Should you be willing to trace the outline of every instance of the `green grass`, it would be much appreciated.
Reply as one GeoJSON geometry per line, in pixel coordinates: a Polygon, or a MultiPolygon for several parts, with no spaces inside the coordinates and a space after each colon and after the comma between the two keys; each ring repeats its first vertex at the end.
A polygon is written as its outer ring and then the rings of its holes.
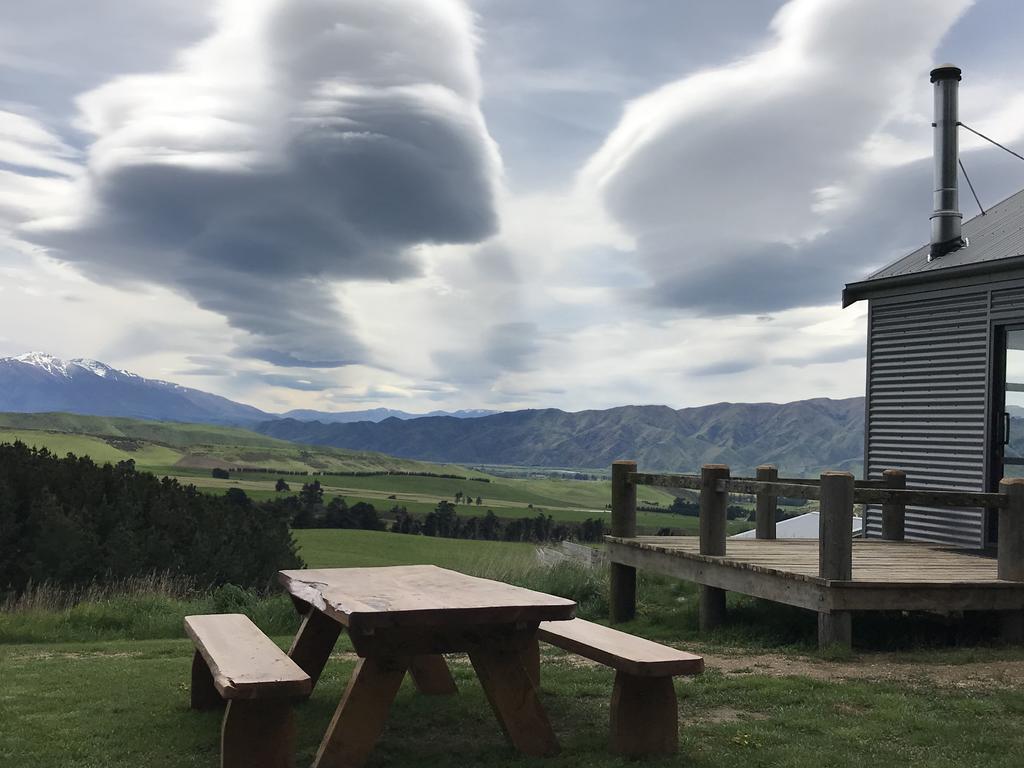
{"type": "MultiPolygon", "coordinates": [[[[696,589],[691,585],[641,574],[638,619],[623,627],[629,631],[700,652],[750,660],[750,666],[727,673],[712,661],[703,677],[676,681],[680,704],[680,752],[673,758],[643,762],[652,766],[822,768],[1017,767],[1024,752],[1024,689],[1008,681],[970,685],[939,684],[932,676],[909,674],[897,680],[826,677],[834,662],[812,651],[815,621],[811,613],[730,595],[729,622],[711,635],[697,632],[696,589]],[[758,672],[763,653],[797,659],[814,672],[776,676],[758,672]]],[[[70,597],[42,589],[0,612],[0,765],[74,768],[216,768],[221,713],[188,710],[188,684],[192,645],[182,637],[181,618],[188,613],[245,611],[284,648],[298,625],[290,604],[283,596],[256,597],[229,587],[211,593],[169,580],[142,581],[70,597]]],[[[534,566],[531,545],[454,541],[367,531],[297,531],[304,558],[314,567],[432,563],[585,600],[583,613],[597,619],[604,613],[605,572],[568,568],[547,571],[534,566]]],[[[416,768],[468,765],[492,768],[541,764],[518,756],[507,745],[465,657],[455,655],[449,661],[460,692],[454,697],[428,698],[417,695],[408,680],[402,686],[369,767],[416,768]]],[[[544,647],[541,695],[563,749],[559,757],[543,760],[543,766],[617,768],[638,764],[611,757],[605,749],[613,672],[604,667],[581,665],[575,656],[544,647]]],[[[864,647],[885,650],[906,642],[916,643],[900,660],[912,665],[998,663],[1024,658],[1024,650],[987,646],[928,648],[928,644],[956,642],[941,634],[976,630],[975,624],[931,618],[922,621],[888,616],[854,623],[859,656],[843,662],[870,670],[881,661],[864,647]]],[[[356,660],[343,636],[311,699],[297,705],[297,765],[309,765],[356,660]]]]}
{"type": "Polygon", "coordinates": [[[460,540],[367,531],[312,529],[294,531],[295,537],[300,546],[300,554],[309,567],[348,567],[378,565],[432,564],[468,572],[482,562],[495,559],[532,559],[536,546],[532,544],[460,540]]]}
{"type": "MultiPolygon", "coordinates": [[[[931,768],[1016,767],[1024,750],[1024,696],[1016,689],[967,690],[923,684],[908,685],[871,681],[824,681],[801,677],[734,676],[711,670],[697,679],[677,682],[681,713],[680,752],[673,758],[643,762],[652,766],[732,767],[737,765],[818,768],[927,766],[931,768]]],[[[0,647],[3,693],[0,697],[0,764],[41,768],[216,767],[221,713],[188,710],[188,677],[192,646],[187,640],[152,641],[14,646],[0,647]]],[[[462,657],[454,657],[451,666],[460,694],[442,699],[418,696],[407,679],[398,695],[370,766],[513,766],[540,763],[521,758],[508,747],[469,666],[462,657]]],[[[542,698],[562,747],[560,756],[542,761],[545,766],[613,767],[635,764],[610,756],[605,749],[612,673],[603,667],[580,667],[564,654],[545,650],[542,667],[542,698]]],[[[297,706],[297,765],[309,765],[355,662],[349,654],[333,656],[311,699],[297,706]]]]}

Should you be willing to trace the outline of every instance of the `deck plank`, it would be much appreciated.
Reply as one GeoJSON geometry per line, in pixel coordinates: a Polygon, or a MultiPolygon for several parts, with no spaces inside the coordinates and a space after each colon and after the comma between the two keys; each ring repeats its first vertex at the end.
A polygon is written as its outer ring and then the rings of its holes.
{"type": "MultiPolygon", "coordinates": [[[[853,581],[897,586],[915,583],[970,583],[978,585],[1001,583],[997,576],[997,564],[995,558],[945,545],[916,542],[898,542],[862,539],[853,541],[853,581]]],[[[725,556],[712,559],[743,570],[768,571],[797,578],[818,580],[818,544],[816,539],[777,539],[773,540],[728,540],[725,556]]],[[[631,539],[609,539],[620,543],[678,556],[703,560],[709,557],[700,555],[698,537],[639,536],[631,539]]]]}

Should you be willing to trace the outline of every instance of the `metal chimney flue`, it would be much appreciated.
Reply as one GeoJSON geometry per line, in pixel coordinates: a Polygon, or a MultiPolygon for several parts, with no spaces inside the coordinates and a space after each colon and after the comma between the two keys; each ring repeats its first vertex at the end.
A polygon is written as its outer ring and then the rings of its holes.
{"type": "Polygon", "coordinates": [[[959,209],[958,196],[958,90],[962,71],[956,66],[946,64],[931,70],[930,79],[934,86],[934,210],[931,216],[931,243],[929,262],[965,245],[961,232],[962,215],[959,209]]]}

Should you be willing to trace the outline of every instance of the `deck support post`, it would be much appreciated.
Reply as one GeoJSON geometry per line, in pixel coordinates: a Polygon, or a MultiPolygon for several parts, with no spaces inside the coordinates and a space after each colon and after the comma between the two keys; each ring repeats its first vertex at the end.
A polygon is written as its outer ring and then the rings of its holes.
{"type": "MultiPolygon", "coordinates": [[[[827,580],[852,581],[852,534],[854,490],[855,484],[853,475],[846,472],[826,472],[821,474],[819,518],[819,577],[827,580]]],[[[819,647],[824,648],[831,645],[838,645],[848,648],[852,645],[852,624],[849,612],[840,611],[828,613],[818,613],[819,647]]]]}
{"type": "MultiPolygon", "coordinates": [[[[903,541],[905,537],[905,519],[906,507],[905,502],[899,501],[885,502],[882,506],[882,539],[893,541],[903,541]]],[[[906,490],[906,473],[901,470],[889,469],[882,473],[886,489],[901,490],[906,490]]],[[[866,533],[866,520],[865,522],[865,535],[866,533]]]]}
{"type": "MultiPolygon", "coordinates": [[[[997,577],[1002,580],[1024,582],[1024,478],[1004,478],[1000,481],[999,490],[1008,497],[1007,505],[999,509],[997,557],[997,577]]],[[[1017,643],[1024,643],[1024,610],[1004,611],[1002,618],[1002,637],[1006,642],[1017,643]]]]}
{"type": "MultiPolygon", "coordinates": [[[[727,465],[709,464],[702,467],[701,478],[699,530],[700,538],[700,555],[725,556],[726,548],[728,492],[719,489],[719,481],[729,480],[730,470],[727,465]]],[[[724,623],[726,615],[725,589],[701,585],[699,591],[699,625],[701,630],[712,629],[724,623]]]]}
{"type": "MultiPolygon", "coordinates": [[[[777,500],[775,495],[765,489],[756,494],[755,518],[756,524],[756,539],[776,540],[776,519],[777,515],[776,508],[777,500]]],[[[778,471],[776,467],[771,465],[764,465],[756,467],[756,480],[764,482],[776,482],[778,478],[778,471]]]]}
{"type": "MultiPolygon", "coordinates": [[[[613,462],[611,470],[611,492],[612,498],[611,521],[611,536],[631,538],[636,536],[636,486],[629,476],[637,471],[636,461],[621,460],[613,462]]],[[[635,616],[636,602],[636,568],[611,561],[610,566],[610,619],[613,624],[631,620],[635,616]]]]}

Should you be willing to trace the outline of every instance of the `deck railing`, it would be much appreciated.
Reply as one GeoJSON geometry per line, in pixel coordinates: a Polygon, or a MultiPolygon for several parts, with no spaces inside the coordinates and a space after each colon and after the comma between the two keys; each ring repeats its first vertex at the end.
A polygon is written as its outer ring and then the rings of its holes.
{"type": "MultiPolygon", "coordinates": [[[[851,473],[828,471],[816,479],[780,478],[774,465],[758,466],[755,478],[731,477],[728,465],[704,464],[700,475],[638,473],[636,461],[617,461],[612,464],[612,507],[611,536],[627,538],[636,537],[636,487],[642,485],[696,490],[700,492],[699,529],[701,555],[718,556],[726,555],[727,509],[730,492],[755,495],[756,533],[757,539],[776,539],[776,498],[781,496],[819,501],[819,575],[822,579],[852,581],[852,544],[853,508],[856,503],[882,505],[882,539],[894,541],[904,540],[906,507],[917,505],[936,507],[978,507],[998,510],[997,578],[1012,581],[1024,581],[1024,478],[1003,478],[996,493],[914,488],[906,488],[906,474],[899,470],[885,470],[882,480],[856,480],[851,473]]],[[[634,567],[611,563],[611,617],[613,621],[626,621],[635,614],[636,574],[634,567]]],[[[725,613],[725,591],[702,585],[700,600],[701,625],[714,626],[725,613]]]]}

